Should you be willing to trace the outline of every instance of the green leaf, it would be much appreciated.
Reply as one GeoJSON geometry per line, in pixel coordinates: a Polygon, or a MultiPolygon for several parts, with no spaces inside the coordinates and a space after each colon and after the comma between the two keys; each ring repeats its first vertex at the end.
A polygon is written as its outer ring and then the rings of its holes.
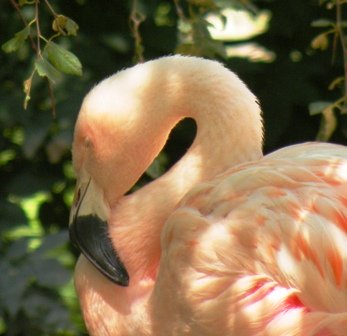
{"type": "Polygon", "coordinates": [[[67,17],[67,20],[65,26],[65,30],[66,30],[68,35],[71,35],[75,36],[77,35],[77,31],[79,28],[78,24],[73,20],[67,17]]]}
{"type": "Polygon", "coordinates": [[[2,44],[2,50],[6,53],[10,53],[15,51],[22,45],[23,41],[15,37],[5,42],[7,43],[2,44]]]}
{"type": "Polygon", "coordinates": [[[10,53],[16,51],[23,43],[27,38],[29,35],[30,31],[30,27],[28,26],[27,25],[24,29],[16,33],[15,36],[3,44],[2,45],[2,50],[7,53],[10,53]]]}
{"type": "Polygon", "coordinates": [[[71,323],[69,313],[61,300],[57,299],[57,297],[54,293],[41,290],[40,288],[30,287],[22,301],[22,309],[28,320],[27,321],[31,330],[39,330],[42,332],[28,333],[21,333],[21,335],[27,334],[34,335],[77,335],[76,331],[74,331],[74,327],[71,323]]]}
{"type": "Polygon", "coordinates": [[[56,68],[64,73],[78,76],[82,76],[82,66],[78,58],[74,54],[62,47],[51,41],[46,44],[45,50],[47,54],[49,60],[54,66],[56,68]]]}
{"type": "Polygon", "coordinates": [[[311,47],[314,49],[319,49],[323,50],[327,49],[327,48],[329,44],[329,40],[327,36],[327,33],[322,33],[315,37],[311,42],[311,47]]]}
{"type": "Polygon", "coordinates": [[[22,297],[30,282],[31,275],[25,267],[23,267],[23,264],[18,265],[14,265],[10,263],[6,259],[2,260],[0,258],[0,274],[5,274],[5,277],[0,277],[0,301],[3,307],[7,307],[6,308],[11,317],[18,313],[22,301],[22,297]]]}
{"type": "Polygon", "coordinates": [[[28,261],[31,268],[34,276],[36,280],[39,285],[44,287],[53,288],[58,286],[62,286],[68,282],[72,275],[70,271],[60,264],[57,260],[53,259],[40,258],[32,258],[28,261]]]}
{"type": "Polygon", "coordinates": [[[322,113],[324,109],[331,105],[332,105],[332,103],[327,101],[317,101],[309,104],[309,113],[311,116],[316,115],[322,113]]]}
{"type": "MultiPolygon", "coordinates": [[[[46,136],[49,132],[50,126],[49,121],[47,121],[46,117],[36,117],[34,122],[27,124],[24,131],[24,138],[25,140],[22,147],[23,152],[24,156],[28,159],[33,159],[40,147],[44,144],[46,136]]],[[[55,72],[55,69],[53,68],[55,72]]]]}
{"type": "Polygon", "coordinates": [[[24,258],[28,252],[28,239],[26,238],[20,238],[12,243],[9,247],[6,253],[6,259],[10,261],[10,262],[14,262],[24,258]]]}
{"type": "Polygon", "coordinates": [[[183,44],[179,44],[175,50],[175,53],[183,55],[200,56],[201,56],[201,52],[200,51],[196,46],[195,44],[191,43],[181,43],[183,44]]]}
{"type": "Polygon", "coordinates": [[[35,2],[35,0],[19,0],[19,5],[22,6],[26,5],[27,4],[34,4],[35,2]]]}
{"type": "Polygon", "coordinates": [[[193,22],[192,29],[193,29],[192,34],[194,44],[197,49],[197,54],[208,57],[214,58],[216,55],[223,58],[226,58],[226,54],[224,44],[219,41],[213,40],[207,27],[208,27],[209,23],[205,19],[197,17],[193,22]]]}
{"type": "MultiPolygon", "coordinates": [[[[48,192],[52,188],[52,184],[56,182],[53,176],[46,171],[36,172],[36,173],[27,170],[23,170],[22,172],[17,173],[16,178],[11,181],[6,188],[6,192],[15,194],[21,197],[25,197],[27,198],[32,197],[34,193],[43,193],[48,192]]],[[[31,228],[36,235],[40,230],[38,227],[37,229],[31,228]]],[[[35,209],[32,205],[30,210],[35,209]]],[[[37,199],[35,202],[39,202],[37,199]]]]}
{"type": "Polygon", "coordinates": [[[55,82],[55,80],[60,74],[59,72],[49,61],[42,57],[40,57],[36,59],[35,63],[35,67],[39,76],[44,77],[46,77],[53,82],[55,82]]]}
{"type": "Polygon", "coordinates": [[[35,254],[39,254],[43,255],[48,253],[47,252],[51,251],[54,249],[60,248],[66,244],[67,244],[69,239],[67,230],[65,230],[60,232],[48,235],[43,238],[42,241],[41,245],[32,253],[35,254]]]}
{"type": "Polygon", "coordinates": [[[328,89],[331,90],[335,89],[338,86],[343,85],[343,83],[345,79],[343,76],[341,76],[336,78],[329,84],[329,85],[328,89]]]}
{"type": "Polygon", "coordinates": [[[335,26],[335,23],[333,21],[326,19],[316,19],[318,20],[314,20],[311,24],[312,27],[317,27],[321,28],[326,27],[335,26]]]}
{"type": "Polygon", "coordinates": [[[190,0],[188,1],[191,5],[203,8],[209,10],[214,10],[218,8],[214,1],[212,0],[190,0]]]}
{"type": "Polygon", "coordinates": [[[29,128],[25,130],[25,142],[22,148],[24,156],[28,159],[33,159],[41,145],[43,144],[48,131],[46,128],[36,127],[35,128],[29,129],[29,128]]]}
{"type": "Polygon", "coordinates": [[[317,136],[317,140],[322,141],[328,141],[334,132],[336,128],[337,122],[337,120],[333,110],[333,107],[331,105],[327,107],[322,111],[322,117],[319,131],[317,136]]]}
{"type": "Polygon", "coordinates": [[[31,89],[32,84],[33,76],[31,76],[23,82],[23,90],[25,94],[24,105],[24,109],[27,109],[28,104],[30,99],[31,99],[30,95],[31,89]]]}
{"type": "Polygon", "coordinates": [[[63,15],[59,15],[53,20],[52,25],[52,29],[57,32],[58,32],[63,35],[71,35],[76,36],[78,28],[79,28],[76,22],[69,18],[69,17],[63,15]]]}
{"type": "Polygon", "coordinates": [[[45,147],[46,153],[47,153],[48,161],[51,163],[57,163],[62,159],[63,155],[67,153],[68,152],[70,148],[71,142],[67,141],[64,137],[57,135],[52,138],[51,141],[49,141],[45,147]]]}
{"type": "Polygon", "coordinates": [[[6,231],[10,230],[23,225],[27,225],[28,220],[27,219],[25,214],[21,208],[16,204],[11,203],[7,201],[4,200],[0,202],[0,214],[1,212],[0,221],[0,230],[1,236],[4,236],[6,231]]]}
{"type": "Polygon", "coordinates": [[[24,41],[24,40],[28,38],[30,31],[30,27],[29,25],[27,26],[23,29],[15,34],[15,38],[16,37],[24,41]]]}
{"type": "Polygon", "coordinates": [[[336,117],[334,111],[334,103],[326,101],[317,101],[309,104],[309,111],[310,115],[314,115],[321,114],[322,116],[319,130],[316,139],[320,141],[327,141],[332,135],[336,128],[337,122],[336,117]]]}

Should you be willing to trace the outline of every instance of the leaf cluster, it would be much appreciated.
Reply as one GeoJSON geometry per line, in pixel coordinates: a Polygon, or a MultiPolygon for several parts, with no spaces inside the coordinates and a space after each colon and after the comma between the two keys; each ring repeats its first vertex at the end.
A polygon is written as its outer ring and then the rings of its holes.
{"type": "MultiPolygon", "coordinates": [[[[48,0],[44,0],[53,18],[51,25],[52,33],[49,39],[42,34],[40,24],[40,0],[24,1],[14,2],[15,7],[23,19],[25,24],[25,28],[15,33],[11,39],[2,44],[2,50],[7,53],[11,53],[17,51],[26,42],[30,39],[32,43],[32,47],[35,52],[35,57],[34,64],[31,71],[31,75],[23,82],[25,96],[24,103],[25,110],[30,99],[30,94],[32,86],[32,82],[35,74],[48,80],[49,85],[56,82],[61,73],[78,76],[82,76],[82,66],[77,56],[63,46],[52,41],[61,36],[76,36],[78,29],[77,23],[70,18],[62,14],[57,14],[48,0]],[[34,16],[28,24],[21,12],[23,6],[30,6],[35,7],[34,16]],[[42,50],[42,43],[45,43],[42,50]],[[33,41],[36,37],[36,43],[33,41]]],[[[54,105],[54,100],[51,104],[54,105]]]]}
{"type": "Polygon", "coordinates": [[[332,58],[334,62],[339,43],[341,48],[345,65],[345,72],[344,76],[338,76],[332,80],[328,87],[329,90],[344,87],[344,91],[342,92],[342,96],[334,101],[326,102],[314,102],[309,105],[309,110],[311,115],[322,114],[321,125],[316,139],[324,141],[329,140],[336,128],[337,122],[335,111],[345,114],[347,113],[347,52],[347,38],[345,34],[345,30],[347,26],[347,20],[344,20],[342,16],[342,6],[347,3],[345,0],[336,0],[334,1],[322,1],[321,4],[326,6],[327,10],[336,10],[336,18],[333,20],[326,18],[320,18],[312,22],[312,26],[323,30],[312,40],[311,45],[313,49],[328,50],[331,38],[333,41],[333,45],[332,50],[333,54],[332,58]]]}

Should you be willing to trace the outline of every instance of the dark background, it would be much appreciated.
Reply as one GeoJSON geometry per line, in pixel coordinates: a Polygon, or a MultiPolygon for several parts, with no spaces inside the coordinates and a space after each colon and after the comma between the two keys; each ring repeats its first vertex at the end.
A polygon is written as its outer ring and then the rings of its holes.
{"type": "MultiPolygon", "coordinates": [[[[190,29],[182,31],[174,1],[136,1],[137,9],[145,18],[139,27],[138,48],[131,30],[131,14],[134,9],[134,1],[86,0],[61,0],[52,2],[55,12],[73,19],[79,26],[77,36],[59,36],[54,41],[74,53],[83,65],[83,76],[62,75],[52,84],[53,102],[46,78],[35,75],[31,90],[28,108],[24,110],[23,81],[30,76],[37,55],[27,40],[13,53],[0,52],[0,172],[0,335],[85,335],[84,329],[72,283],[72,275],[77,253],[69,244],[67,231],[69,211],[73,195],[74,180],[70,151],[74,123],[83,97],[94,84],[106,76],[135,63],[142,54],[144,60],[178,52],[218,59],[240,76],[257,96],[262,106],[265,124],[265,152],[295,143],[315,140],[322,124],[328,132],[320,132],[320,138],[346,144],[346,119],[337,109],[322,119],[323,114],[309,115],[311,103],[334,102],[343,95],[343,84],[329,91],[329,84],[336,78],[343,75],[342,49],[338,39],[334,46],[334,34],[327,34],[329,44],[320,50],[311,46],[312,39],[333,27],[317,22],[320,18],[336,23],[335,1],[270,0],[266,1],[220,1],[206,0],[176,1],[190,29]],[[205,15],[212,12],[218,14],[227,6],[257,15],[266,9],[270,15],[267,30],[262,34],[239,41],[215,41],[209,36],[205,15]],[[237,46],[246,43],[255,43],[276,56],[271,62],[250,61],[248,57],[225,57],[226,47],[237,46]],[[336,131],[330,136],[331,125],[335,116],[337,123],[336,131]]],[[[174,132],[160,157],[138,184],[143,184],[158,176],[184,153],[194,137],[194,124],[188,121],[180,124],[174,132]]],[[[11,1],[0,1],[0,44],[4,43],[25,27],[11,1]]],[[[42,0],[39,7],[41,34],[48,38],[54,34],[51,27],[53,17],[42,0]]],[[[26,4],[19,9],[28,22],[35,16],[34,4],[26,4]]],[[[36,42],[36,32],[33,25],[31,35],[36,42]]],[[[347,5],[341,5],[345,15],[347,5]]]]}

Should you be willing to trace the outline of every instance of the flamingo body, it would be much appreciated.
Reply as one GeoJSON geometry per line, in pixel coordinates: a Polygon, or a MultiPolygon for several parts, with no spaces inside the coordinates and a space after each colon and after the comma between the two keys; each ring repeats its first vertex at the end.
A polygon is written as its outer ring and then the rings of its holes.
{"type": "Polygon", "coordinates": [[[346,207],[347,151],[344,147],[335,145],[311,143],[289,147],[278,151],[256,162],[243,164],[226,172],[213,181],[201,184],[188,193],[178,208],[169,218],[162,235],[163,252],[153,300],[156,314],[160,314],[158,330],[164,330],[163,335],[179,326],[174,335],[346,335],[347,325],[347,272],[346,268],[347,252],[347,211],[346,207]],[[175,288],[174,295],[170,295],[165,288],[175,288]],[[168,304],[169,297],[174,301],[168,304]]]}
{"type": "Polygon", "coordinates": [[[153,61],[126,71],[99,84],[86,98],[77,121],[73,152],[78,181],[76,201],[71,215],[76,234],[83,234],[83,228],[96,223],[106,223],[108,237],[117,257],[109,261],[106,272],[88,246],[88,240],[82,240],[81,247],[86,257],[81,256],[76,267],[75,282],[86,324],[91,335],[150,335],[325,336],[347,335],[347,147],[331,144],[309,143],[287,147],[263,157],[261,153],[262,128],[259,108],[255,98],[238,78],[215,62],[194,58],[175,56],[153,61]],[[162,177],[132,194],[123,196],[161,149],[171,128],[186,114],[196,119],[198,131],[195,141],[185,156],[162,177]],[[112,100],[114,90],[125,93],[119,106],[112,100]],[[209,90],[206,84],[208,80],[216,84],[209,90]],[[133,82],[137,72],[141,73],[141,79],[133,82]]]}

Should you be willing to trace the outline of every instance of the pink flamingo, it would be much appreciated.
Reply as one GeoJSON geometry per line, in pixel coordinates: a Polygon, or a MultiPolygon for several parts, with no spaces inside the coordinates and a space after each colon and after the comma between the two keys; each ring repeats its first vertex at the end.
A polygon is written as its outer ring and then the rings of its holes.
{"type": "Polygon", "coordinates": [[[76,266],[75,283],[86,325],[91,335],[151,335],[320,336],[347,335],[347,148],[340,145],[309,143],[287,147],[262,157],[262,120],[257,100],[237,76],[216,62],[193,57],[171,56],[148,62],[123,71],[102,81],[84,99],[76,125],[73,147],[73,162],[78,178],[74,205],[71,214],[71,238],[83,253],[76,266]],[[162,149],[172,128],[184,117],[192,117],[197,123],[197,135],[189,150],[167,173],[138,191],[125,195],[162,149]]]}

